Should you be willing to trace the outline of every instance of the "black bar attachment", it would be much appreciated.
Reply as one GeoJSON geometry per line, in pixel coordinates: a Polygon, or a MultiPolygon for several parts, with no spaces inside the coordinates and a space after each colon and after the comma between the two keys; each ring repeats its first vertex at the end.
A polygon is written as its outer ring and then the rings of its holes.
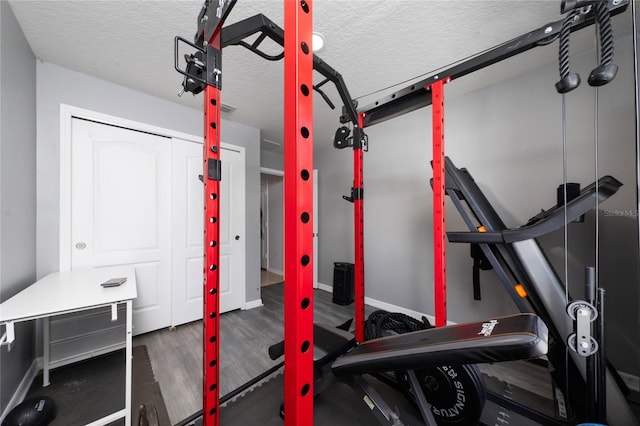
{"type": "MultiPolygon", "coordinates": [[[[550,44],[558,37],[564,20],[559,20],[518,37],[462,62],[458,63],[447,69],[395,92],[373,103],[362,108],[358,108],[359,113],[365,113],[363,126],[368,127],[426,106],[431,105],[431,96],[426,87],[440,80],[448,78],[456,79],[536,47],[550,44]]],[[[596,14],[592,7],[588,13],[576,15],[575,21],[571,26],[571,31],[576,31],[593,24],[596,20],[596,14]]],[[[607,0],[607,6],[610,16],[624,12],[629,4],[629,0],[607,0]]],[[[351,118],[343,115],[340,120],[344,123],[351,118]]]]}

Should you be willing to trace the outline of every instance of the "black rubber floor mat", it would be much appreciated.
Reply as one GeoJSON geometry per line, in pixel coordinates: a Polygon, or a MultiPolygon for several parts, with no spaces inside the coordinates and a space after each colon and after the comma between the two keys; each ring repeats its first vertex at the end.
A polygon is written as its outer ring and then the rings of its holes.
{"type": "MultiPolygon", "coordinates": [[[[269,426],[283,426],[283,421],[278,414],[283,398],[283,376],[280,374],[241,395],[221,408],[221,424],[228,426],[252,425],[269,426]]],[[[336,382],[315,398],[314,411],[314,425],[325,426],[367,426],[379,424],[369,408],[347,384],[336,382]]],[[[370,382],[383,397],[389,406],[400,411],[402,421],[406,424],[423,424],[420,416],[416,409],[402,395],[385,385],[368,376],[370,382]]]]}
{"type": "MultiPolygon", "coordinates": [[[[38,396],[48,396],[55,401],[57,408],[57,416],[50,426],[81,426],[124,408],[125,382],[125,353],[123,349],[109,354],[97,357],[53,370],[50,374],[50,385],[42,388],[42,374],[38,375],[32,384],[25,399],[38,396]]],[[[149,412],[156,416],[159,425],[170,425],[169,416],[159,386],[155,379],[147,351],[146,346],[137,346],[133,348],[132,377],[132,424],[138,424],[138,414],[140,405],[144,404],[149,412]]],[[[124,419],[112,423],[112,425],[124,425],[124,419]]]]}

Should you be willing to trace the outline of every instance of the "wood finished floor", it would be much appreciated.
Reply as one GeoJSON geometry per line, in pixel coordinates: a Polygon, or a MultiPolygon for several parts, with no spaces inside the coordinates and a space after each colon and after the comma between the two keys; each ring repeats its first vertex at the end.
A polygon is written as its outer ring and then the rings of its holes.
{"type": "MultiPolygon", "coordinates": [[[[267,350],[269,346],[283,339],[283,312],[284,300],[282,283],[262,287],[262,299],[265,306],[249,310],[225,313],[221,316],[220,393],[224,395],[279,362],[273,361],[268,357],[267,350]]],[[[146,344],[156,378],[160,385],[172,425],[201,409],[202,388],[202,321],[197,321],[177,327],[174,331],[162,330],[134,337],[134,345],[146,344]]],[[[332,294],[317,289],[314,293],[314,314],[316,322],[337,325],[353,317],[353,305],[343,306],[332,304],[332,294]]],[[[367,306],[366,315],[376,309],[367,306]]]]}
{"type": "MultiPolygon", "coordinates": [[[[234,311],[221,315],[220,394],[224,395],[279,362],[268,358],[267,347],[283,339],[283,312],[284,300],[282,283],[261,288],[264,307],[243,311],[234,311]]],[[[143,344],[147,347],[155,375],[164,397],[171,422],[174,424],[201,409],[202,381],[202,325],[201,320],[177,327],[174,331],[162,330],[135,337],[134,345],[143,344]]],[[[524,369],[518,362],[479,366],[483,373],[504,380],[508,378],[511,383],[547,398],[551,392],[547,374],[543,368],[537,368],[527,365],[524,369]]],[[[315,322],[337,325],[353,317],[353,305],[343,306],[332,304],[332,294],[321,290],[314,290],[315,322]]],[[[364,315],[368,315],[376,309],[367,305],[364,315]]]]}
{"type": "Polygon", "coordinates": [[[261,269],[261,286],[266,286],[278,283],[283,282],[283,276],[273,272],[263,269],[261,269]]]}

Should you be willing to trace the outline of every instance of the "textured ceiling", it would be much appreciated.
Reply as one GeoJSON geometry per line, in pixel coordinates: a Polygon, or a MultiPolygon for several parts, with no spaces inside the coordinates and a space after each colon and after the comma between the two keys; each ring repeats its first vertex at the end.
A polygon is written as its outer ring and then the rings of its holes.
{"type": "MultiPolygon", "coordinates": [[[[356,0],[315,0],[314,4],[314,29],[325,36],[326,46],[318,55],[341,73],[353,97],[358,98],[399,82],[409,80],[511,39],[560,18],[559,1],[500,1],[356,0]]],[[[198,109],[202,107],[202,95],[177,97],[182,77],[173,69],[173,39],[176,34],[191,40],[196,29],[196,19],[202,5],[202,0],[112,1],[10,0],[10,4],[37,58],[134,89],[198,109]]],[[[238,108],[225,117],[263,129],[262,138],[282,142],[282,108],[283,62],[269,62],[240,47],[225,48],[223,55],[223,102],[238,108]]],[[[555,59],[557,46],[553,44],[471,75],[449,85],[447,91],[453,95],[488,85],[555,59]]],[[[283,27],[283,2],[278,0],[238,0],[227,22],[232,23],[261,12],[283,27]]],[[[315,100],[315,143],[329,143],[338,125],[339,107],[332,112],[318,95],[315,100]]],[[[389,90],[362,98],[360,104],[365,105],[384,95],[389,90]]],[[[340,98],[331,87],[325,90],[337,106],[340,98]]],[[[264,149],[277,150],[282,148],[263,142],[264,149]]],[[[587,40],[593,42],[592,33],[587,40]]]]}

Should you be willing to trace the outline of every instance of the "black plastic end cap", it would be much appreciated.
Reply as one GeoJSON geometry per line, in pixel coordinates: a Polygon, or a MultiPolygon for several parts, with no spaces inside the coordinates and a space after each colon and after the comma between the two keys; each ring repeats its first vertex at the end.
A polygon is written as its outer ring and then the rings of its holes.
{"type": "Polygon", "coordinates": [[[618,70],[618,66],[612,63],[599,66],[592,71],[589,76],[588,80],[588,84],[595,87],[604,85],[608,83],[614,79],[616,75],[618,70]]]}
{"type": "Polygon", "coordinates": [[[343,127],[338,128],[335,134],[334,139],[334,147],[338,149],[346,148],[350,145],[347,140],[349,136],[350,132],[349,128],[345,126],[341,126],[343,127]]]}
{"type": "Polygon", "coordinates": [[[269,357],[273,360],[275,360],[279,358],[284,355],[284,341],[280,342],[270,346],[268,350],[269,357]]]}
{"type": "Polygon", "coordinates": [[[555,85],[557,92],[562,94],[567,93],[573,90],[579,86],[581,81],[580,77],[578,73],[571,73],[556,83],[555,85]]]}
{"type": "Polygon", "coordinates": [[[562,0],[561,5],[561,13],[563,14],[568,12],[576,8],[577,2],[576,0],[562,0]]]}
{"type": "Polygon", "coordinates": [[[563,14],[571,11],[575,9],[583,8],[596,3],[602,0],[562,0],[561,5],[561,13],[563,14]]]}

